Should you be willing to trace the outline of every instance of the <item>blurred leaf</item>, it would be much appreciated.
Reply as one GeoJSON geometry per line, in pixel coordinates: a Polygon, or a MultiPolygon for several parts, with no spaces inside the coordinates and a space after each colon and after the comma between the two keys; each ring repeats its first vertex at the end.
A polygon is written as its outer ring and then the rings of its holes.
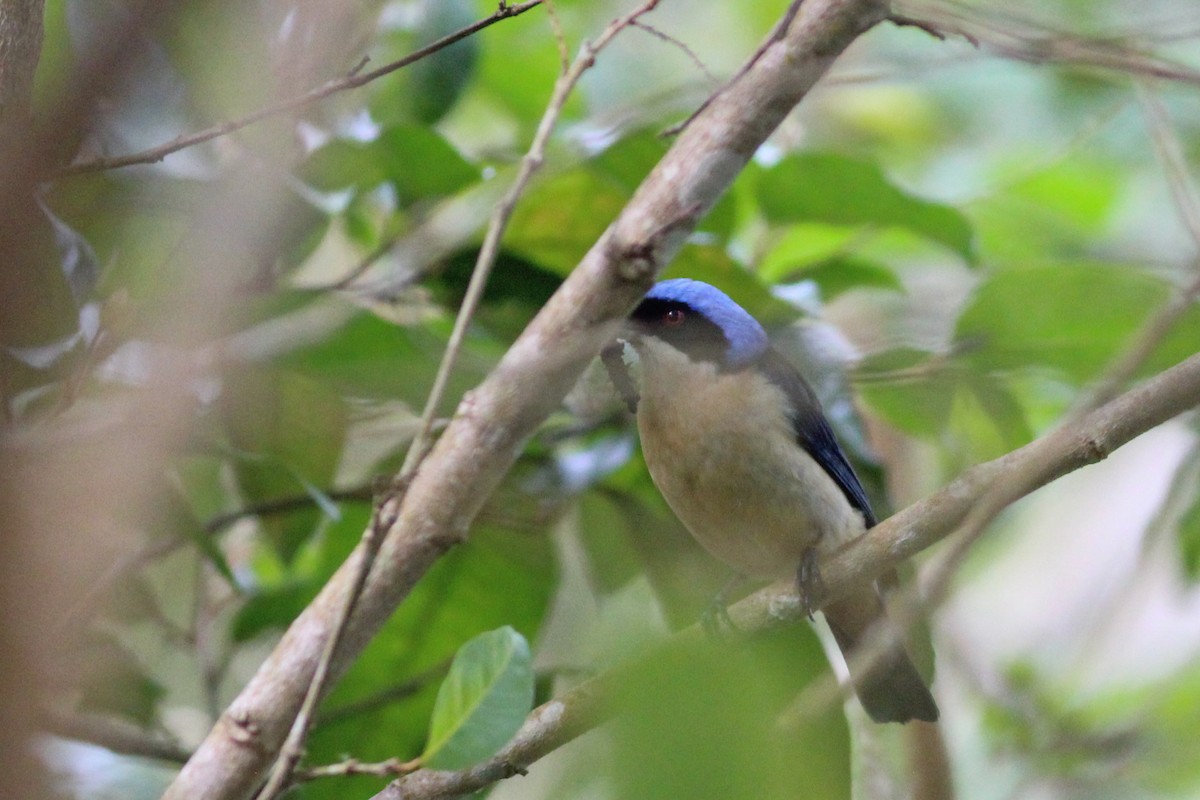
{"type": "Polygon", "coordinates": [[[1151,376],[1172,366],[1188,358],[1197,352],[1197,342],[1200,342],[1200,303],[1192,303],[1190,307],[1177,319],[1139,372],[1138,377],[1143,378],[1151,376]]]}
{"type": "Polygon", "coordinates": [[[30,199],[26,202],[14,199],[6,225],[19,227],[6,237],[6,251],[12,256],[0,271],[0,296],[17,300],[6,304],[6,313],[0,316],[0,345],[4,353],[34,371],[47,371],[72,351],[77,342],[79,327],[79,302],[73,294],[77,287],[74,278],[81,278],[77,285],[85,295],[95,277],[94,255],[81,238],[43,206],[30,199]]]}
{"type": "Polygon", "coordinates": [[[1020,369],[1038,366],[1057,369],[1077,383],[1090,379],[1122,352],[1130,336],[1166,297],[1168,291],[1162,283],[1131,267],[1082,263],[1008,270],[997,273],[981,284],[958,320],[955,338],[966,349],[961,361],[983,371],[1020,369]]]}
{"type": "MultiPolygon", "coordinates": [[[[474,75],[480,48],[479,37],[471,36],[418,61],[409,68],[410,89],[415,119],[430,125],[442,118],[455,103],[474,75]]],[[[422,43],[432,42],[456,31],[475,21],[475,4],[467,0],[438,0],[438,2],[424,4],[422,22],[414,29],[415,39],[422,43]]]]}
{"type": "Polygon", "coordinates": [[[814,265],[802,267],[789,274],[785,279],[789,281],[810,280],[816,283],[820,290],[822,299],[828,301],[846,291],[859,288],[879,288],[903,292],[903,285],[891,270],[884,266],[862,259],[849,257],[831,259],[814,265]]]}
{"type": "MultiPolygon", "coordinates": [[[[344,396],[399,400],[415,408],[422,408],[443,354],[453,321],[446,318],[406,327],[384,320],[372,313],[363,311],[353,315],[345,324],[308,345],[283,354],[274,361],[278,367],[308,376],[344,396]]],[[[503,343],[488,336],[477,328],[472,328],[451,378],[445,402],[439,413],[451,413],[462,394],[479,383],[503,353],[503,343]]]]}
{"type": "MultiPolygon", "coordinates": [[[[243,455],[233,463],[245,503],[251,505],[294,495],[299,491],[311,492],[313,487],[331,485],[341,454],[347,426],[346,411],[341,397],[320,382],[293,372],[248,367],[228,377],[222,396],[223,416],[231,442],[243,455]]],[[[283,515],[274,515],[260,519],[260,526],[281,557],[288,562],[312,533],[321,516],[316,509],[303,509],[283,515]]]]}
{"type": "Polygon", "coordinates": [[[1187,580],[1196,583],[1200,578],[1200,496],[1198,496],[1180,518],[1177,528],[1178,545],[1183,573],[1187,580]]]}
{"type": "Polygon", "coordinates": [[[859,365],[854,376],[861,398],[877,414],[900,430],[907,433],[928,438],[934,437],[944,430],[948,422],[956,384],[935,361],[935,354],[908,348],[899,348],[865,358],[859,365]]]}
{"type": "Polygon", "coordinates": [[[92,633],[81,646],[77,663],[84,667],[85,673],[80,689],[80,708],[86,711],[114,714],[134,722],[143,727],[149,727],[156,719],[158,705],[166,693],[164,688],[149,676],[132,653],[112,636],[92,633]]]}
{"type": "Polygon", "coordinates": [[[830,261],[846,255],[861,232],[858,226],[835,225],[814,222],[791,224],[778,238],[757,264],[756,271],[764,280],[772,284],[785,282],[798,270],[830,261]]]}
{"type": "MultiPolygon", "coordinates": [[[[1074,158],[1061,162],[1013,185],[1010,190],[1015,196],[1036,204],[1040,213],[1052,213],[1058,224],[1071,224],[1089,232],[1098,232],[1112,211],[1122,184],[1115,164],[1074,158]]],[[[1039,156],[1033,155],[1014,164],[1017,170],[1039,156]]]]}
{"type": "MultiPolygon", "coordinates": [[[[482,47],[481,57],[473,87],[492,104],[507,112],[512,121],[520,126],[519,137],[525,141],[524,135],[534,130],[552,95],[554,85],[561,70],[561,58],[555,38],[547,35],[543,25],[530,24],[535,15],[527,15],[508,24],[496,25],[489,29],[486,36],[473,38],[479,41],[482,47]],[[514,74],[514,56],[519,56],[520,70],[514,74]]],[[[563,111],[563,118],[567,120],[578,117],[586,105],[581,93],[575,91],[569,97],[563,111]]],[[[492,119],[502,118],[499,113],[493,112],[492,119]]]]}
{"type": "Polygon", "coordinates": [[[1011,391],[999,381],[982,376],[969,382],[970,389],[979,405],[991,420],[1000,439],[997,456],[1027,444],[1033,439],[1033,432],[1027,420],[1023,409],[1011,391]]]}
{"type": "Polygon", "coordinates": [[[531,654],[526,639],[510,627],[506,626],[475,637],[460,648],[439,690],[430,724],[429,740],[421,758],[426,765],[435,769],[462,769],[490,757],[513,736],[532,707],[534,685],[531,654]]]}
{"type": "Polygon", "coordinates": [[[627,529],[630,498],[613,497],[602,491],[592,491],[584,494],[579,501],[578,529],[581,542],[587,554],[590,575],[601,593],[611,593],[642,573],[642,565],[637,550],[631,544],[627,529]]]}
{"type": "MultiPolygon", "coordinates": [[[[323,707],[331,708],[373,697],[379,692],[417,678],[448,662],[463,642],[483,632],[508,624],[529,640],[537,635],[558,582],[556,551],[547,529],[528,529],[513,532],[477,525],[468,544],[450,551],[432,567],[331,693],[323,707]]],[[[314,730],[307,747],[315,762],[334,761],[347,751],[366,759],[381,759],[400,754],[407,759],[419,755],[425,747],[437,686],[435,682],[399,702],[379,703],[357,715],[314,730]]],[[[323,575],[331,574],[357,543],[367,521],[367,508],[346,506],[343,521],[326,527],[324,563],[309,594],[315,594],[323,575]]]]}
{"type": "Polygon", "coordinates": [[[415,126],[396,126],[385,130],[374,140],[366,142],[338,138],[314,151],[299,169],[299,175],[305,182],[322,191],[331,191],[352,187],[367,189],[386,182],[394,188],[402,203],[456,193],[480,179],[479,171],[465,160],[448,142],[431,129],[415,126]]]}
{"type": "Polygon", "coordinates": [[[52,226],[57,247],[60,267],[67,282],[76,305],[80,306],[85,303],[95,286],[98,278],[99,268],[95,252],[85,238],[57,216],[43,204],[39,204],[46,217],[52,226]]]}
{"type": "MultiPolygon", "coordinates": [[[[500,250],[484,290],[483,299],[476,315],[477,322],[493,330],[506,341],[513,341],[561,284],[560,276],[545,269],[540,265],[507,250],[500,250]]],[[[428,283],[434,289],[437,302],[448,308],[457,308],[461,306],[477,260],[478,250],[471,249],[458,252],[447,259],[442,268],[428,283]]]]}
{"type": "Polygon", "coordinates": [[[825,154],[790,155],[771,168],[762,168],[758,178],[758,200],[768,220],[775,223],[800,222],[823,222],[841,225],[862,224],[904,227],[951,248],[970,264],[974,262],[971,225],[961,213],[950,207],[919,199],[893,186],[876,165],[844,157],[825,154]]]}
{"type": "Polygon", "coordinates": [[[796,625],[748,643],[709,645],[663,655],[621,683],[614,727],[616,796],[653,800],[681,797],[766,800],[773,798],[844,799],[850,797],[849,736],[844,715],[836,705],[814,718],[790,719],[781,730],[780,721],[800,690],[828,669],[821,646],[810,628],[796,625]]]}
{"type": "Polygon", "coordinates": [[[613,179],[631,196],[667,151],[667,144],[655,130],[641,129],[626,134],[589,161],[591,168],[613,179]]]}
{"type": "Polygon", "coordinates": [[[571,271],[623,208],[630,195],[618,182],[591,170],[577,169],[535,184],[520,201],[512,217],[506,237],[507,246],[544,267],[564,276],[571,271]]]}
{"type": "Polygon", "coordinates": [[[245,642],[266,631],[286,628],[302,612],[314,595],[312,586],[303,584],[289,584],[258,592],[251,597],[238,611],[231,626],[231,636],[235,642],[245,642]]]}

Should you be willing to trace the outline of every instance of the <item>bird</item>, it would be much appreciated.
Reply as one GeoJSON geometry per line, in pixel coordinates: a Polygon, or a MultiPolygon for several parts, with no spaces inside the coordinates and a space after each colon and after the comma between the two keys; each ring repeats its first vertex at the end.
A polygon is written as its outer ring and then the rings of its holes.
{"type": "MultiPolygon", "coordinates": [[[[656,283],[630,314],[623,337],[632,347],[641,366],[641,385],[635,408],[642,451],[652,479],[670,508],[703,548],[746,578],[768,581],[796,575],[802,599],[821,587],[815,559],[861,535],[877,521],[864,489],[836,439],[812,388],[793,365],[771,346],[767,332],[755,318],[714,285],[682,277],[656,283]]],[[[887,616],[878,586],[872,584],[827,604],[822,611],[848,665],[854,690],[867,714],[876,722],[937,721],[938,707],[887,616]],[[867,657],[865,669],[854,657],[876,631],[886,632],[882,651],[867,657]]]]}

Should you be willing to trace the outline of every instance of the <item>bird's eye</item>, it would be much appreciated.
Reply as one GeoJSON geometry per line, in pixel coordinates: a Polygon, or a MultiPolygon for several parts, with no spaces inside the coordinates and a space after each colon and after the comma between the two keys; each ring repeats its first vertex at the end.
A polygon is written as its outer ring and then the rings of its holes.
{"type": "Polygon", "coordinates": [[[681,325],[684,322],[686,315],[684,311],[678,308],[674,308],[666,311],[663,316],[662,320],[665,325],[673,327],[681,325]]]}

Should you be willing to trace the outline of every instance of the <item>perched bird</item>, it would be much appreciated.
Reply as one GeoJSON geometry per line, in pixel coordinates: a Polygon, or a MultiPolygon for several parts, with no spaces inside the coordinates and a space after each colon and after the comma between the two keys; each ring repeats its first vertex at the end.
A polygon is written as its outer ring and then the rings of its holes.
{"type": "MultiPolygon", "coordinates": [[[[642,385],[636,415],[643,451],[653,481],[680,520],[703,547],[744,576],[765,580],[798,574],[802,594],[809,590],[817,552],[828,552],[865,532],[876,520],[860,482],[838,444],[812,389],[793,366],[771,347],[765,330],[752,316],[717,288],[699,281],[678,278],[656,284],[631,314],[631,342],[642,366],[642,385]]],[[[870,586],[822,609],[839,646],[849,663],[855,691],[868,714],[877,721],[937,720],[938,708],[895,632],[887,630],[883,603],[876,587],[870,586]],[[864,670],[852,657],[877,621],[889,637],[883,653],[864,670]]]]}

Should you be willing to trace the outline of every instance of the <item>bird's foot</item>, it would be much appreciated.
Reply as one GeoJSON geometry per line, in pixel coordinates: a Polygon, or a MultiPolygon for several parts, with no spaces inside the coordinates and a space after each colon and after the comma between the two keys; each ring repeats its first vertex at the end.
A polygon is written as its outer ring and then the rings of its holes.
{"type": "Polygon", "coordinates": [[[811,621],[815,611],[824,603],[827,596],[827,591],[820,572],[816,548],[810,547],[804,552],[797,570],[797,590],[806,613],[811,621]]]}
{"type": "Polygon", "coordinates": [[[736,575],[725,584],[712,599],[701,615],[699,623],[705,634],[714,639],[719,639],[726,633],[737,633],[741,631],[733,621],[728,612],[728,607],[737,589],[746,581],[742,575],[736,575]]]}
{"type": "Polygon", "coordinates": [[[699,623],[706,636],[714,640],[724,639],[728,633],[737,633],[739,630],[729,615],[727,606],[715,598],[702,613],[700,617],[699,623]]]}

